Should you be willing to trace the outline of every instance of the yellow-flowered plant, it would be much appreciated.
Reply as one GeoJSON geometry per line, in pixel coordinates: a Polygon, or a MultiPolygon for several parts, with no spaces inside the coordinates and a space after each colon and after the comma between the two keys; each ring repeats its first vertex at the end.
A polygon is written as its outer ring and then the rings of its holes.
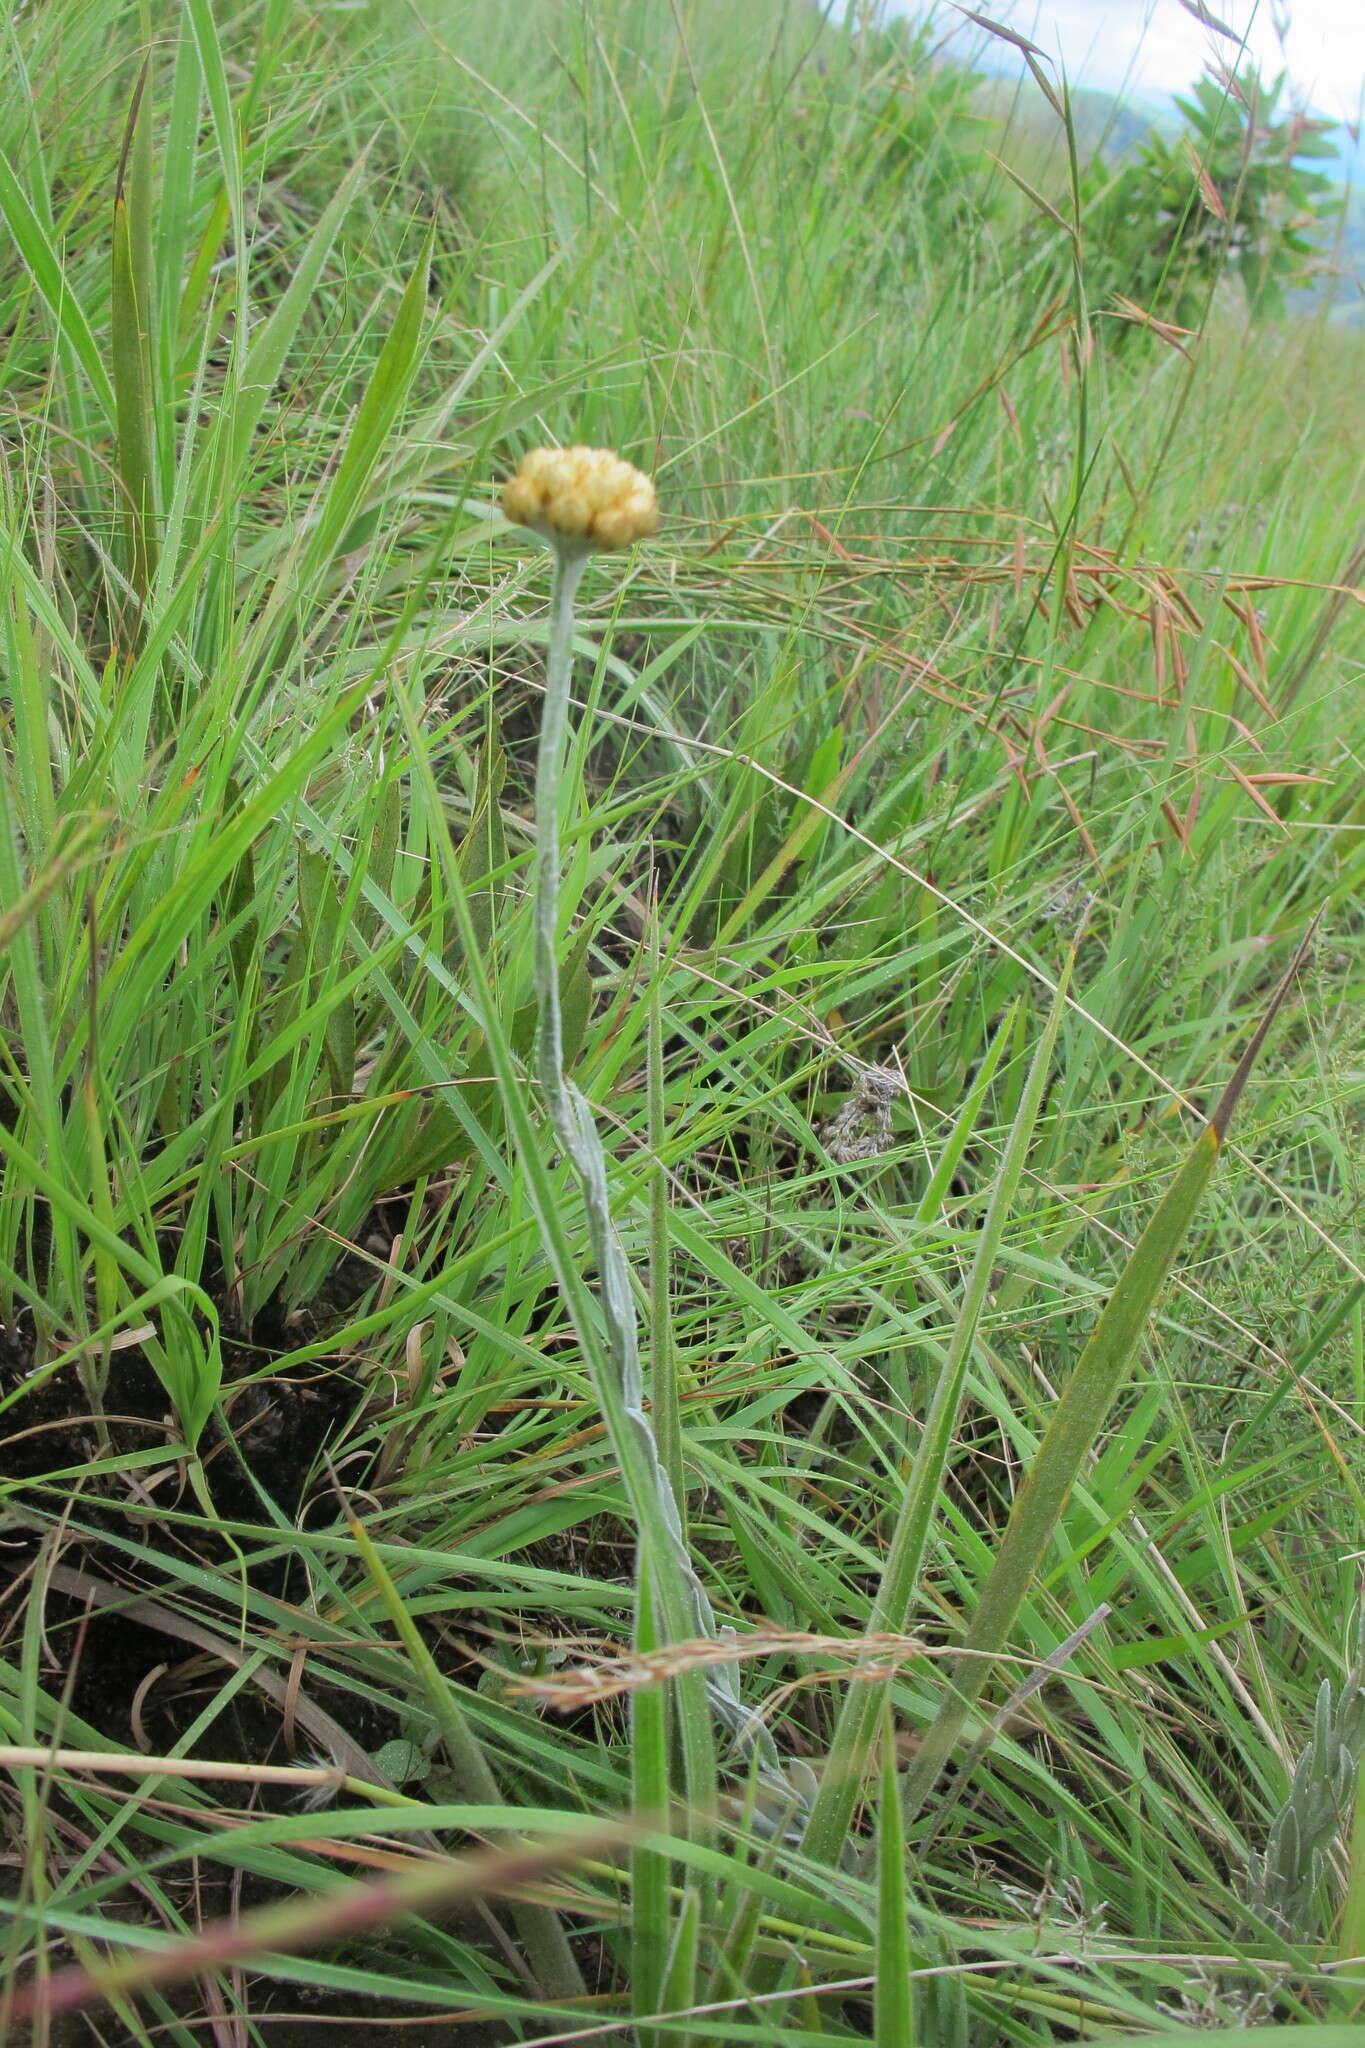
{"type": "Polygon", "coordinates": [[[652,480],[612,451],[575,445],[565,449],[542,447],[529,451],[503,489],[502,506],[508,520],[532,528],[556,543],[577,543],[587,549],[620,550],[658,531],[658,504],[652,480]]]}
{"type": "MultiPolygon", "coordinates": [[[[611,451],[578,446],[530,451],[502,491],[506,518],[541,533],[554,550],[548,658],[535,783],[534,965],[537,994],[536,1073],[549,1121],[583,1192],[606,1338],[606,1369],[598,1375],[598,1396],[640,1538],[644,1568],[658,1603],[657,1619],[666,1639],[678,1643],[719,1635],[716,1619],[690,1555],[678,1496],[659,1449],[644,1385],[630,1265],[612,1216],[608,1188],[609,1163],[588,1101],[564,1072],[559,968],[561,792],[569,714],[576,591],[592,552],[624,548],[658,530],[658,505],[652,480],[611,451]]],[[[785,1777],[767,1727],[743,1706],[730,1671],[721,1663],[706,1681],[713,1709],[738,1747],[757,1753],[760,1776],[777,1793],[783,1813],[810,1797],[809,1788],[785,1777]]],[[[714,1783],[710,1727],[703,1698],[699,1715],[680,1714],[689,1795],[698,1801],[714,1783]]]]}

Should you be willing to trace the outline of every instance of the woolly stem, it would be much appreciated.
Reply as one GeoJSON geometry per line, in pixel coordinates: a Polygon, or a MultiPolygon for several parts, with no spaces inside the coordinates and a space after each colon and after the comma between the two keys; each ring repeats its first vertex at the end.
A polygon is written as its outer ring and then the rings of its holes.
{"type": "MultiPolygon", "coordinates": [[[[580,543],[556,544],[549,653],[535,787],[535,966],[538,1000],[535,1064],[547,1115],[582,1190],[592,1251],[597,1266],[608,1361],[597,1386],[603,1414],[634,1516],[641,1547],[641,1569],[649,1573],[663,1634],[673,1643],[719,1635],[716,1621],[687,1549],[678,1501],[647,1411],[629,1263],[610,1214],[607,1159],[587,1100],[564,1074],[559,972],[560,868],[560,810],[568,724],[575,598],[588,555],[580,543]]],[[[765,1727],[742,1706],[732,1675],[722,1668],[700,1684],[694,1673],[679,1679],[680,1729],[688,1796],[694,1802],[714,1789],[714,1749],[704,1692],[731,1735],[757,1751],[766,1776],[780,1776],[780,1766],[765,1727]]]]}

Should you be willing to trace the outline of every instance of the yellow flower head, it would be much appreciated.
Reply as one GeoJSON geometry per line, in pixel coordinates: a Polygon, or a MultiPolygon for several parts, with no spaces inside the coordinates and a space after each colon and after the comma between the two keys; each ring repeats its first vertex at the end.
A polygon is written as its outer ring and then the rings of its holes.
{"type": "Polygon", "coordinates": [[[621,549],[656,532],[658,523],[657,498],[652,480],[611,451],[575,445],[566,449],[536,448],[523,457],[515,475],[503,486],[502,509],[509,520],[532,528],[554,542],[575,544],[584,549],[621,549]]]}

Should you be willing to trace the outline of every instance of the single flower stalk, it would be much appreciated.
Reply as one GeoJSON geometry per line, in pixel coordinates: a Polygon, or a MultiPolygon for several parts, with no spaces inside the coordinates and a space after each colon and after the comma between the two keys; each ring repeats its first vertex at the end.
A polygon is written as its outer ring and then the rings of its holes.
{"type": "MultiPolygon", "coordinates": [[[[558,963],[561,792],[570,694],[575,595],[591,553],[625,548],[657,531],[658,511],[653,481],[611,451],[578,447],[533,449],[504,487],[501,504],[507,518],[542,535],[554,552],[549,651],[535,785],[534,957],[538,1004],[535,1056],[537,1076],[549,1119],[582,1189],[592,1249],[598,1268],[612,1384],[598,1387],[608,1433],[622,1473],[664,1628],[674,1642],[722,1634],[688,1551],[679,1503],[657,1443],[647,1406],[629,1262],[610,1215],[607,1156],[586,1097],[565,1077],[558,963]]],[[[732,1738],[757,1756],[760,1775],[792,1804],[798,1802],[765,1724],[741,1704],[733,1676],[723,1665],[707,1676],[712,1707],[732,1738]]]]}

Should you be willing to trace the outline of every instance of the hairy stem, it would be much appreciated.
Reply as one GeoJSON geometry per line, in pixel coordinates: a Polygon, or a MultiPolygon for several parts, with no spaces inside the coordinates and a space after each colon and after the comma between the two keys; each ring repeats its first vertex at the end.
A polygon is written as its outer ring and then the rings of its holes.
{"type": "MultiPolygon", "coordinates": [[[[551,632],[535,791],[535,964],[538,998],[536,1072],[551,1125],[582,1189],[591,1248],[598,1272],[608,1369],[599,1376],[598,1395],[639,1534],[642,1571],[649,1573],[662,1635],[673,1644],[718,1636],[717,1624],[688,1552],[678,1500],[647,1410],[629,1262],[611,1217],[606,1156],[588,1102],[564,1073],[558,962],[560,905],[560,809],[568,726],[575,597],[587,557],[581,547],[558,545],[551,605],[551,632]]],[[[731,1735],[758,1752],[761,1769],[776,1779],[781,1770],[767,1730],[743,1707],[729,1669],[714,1666],[708,1683],[697,1672],[679,1676],[677,1691],[686,1794],[694,1813],[715,1795],[714,1741],[705,1696],[731,1735]]]]}

